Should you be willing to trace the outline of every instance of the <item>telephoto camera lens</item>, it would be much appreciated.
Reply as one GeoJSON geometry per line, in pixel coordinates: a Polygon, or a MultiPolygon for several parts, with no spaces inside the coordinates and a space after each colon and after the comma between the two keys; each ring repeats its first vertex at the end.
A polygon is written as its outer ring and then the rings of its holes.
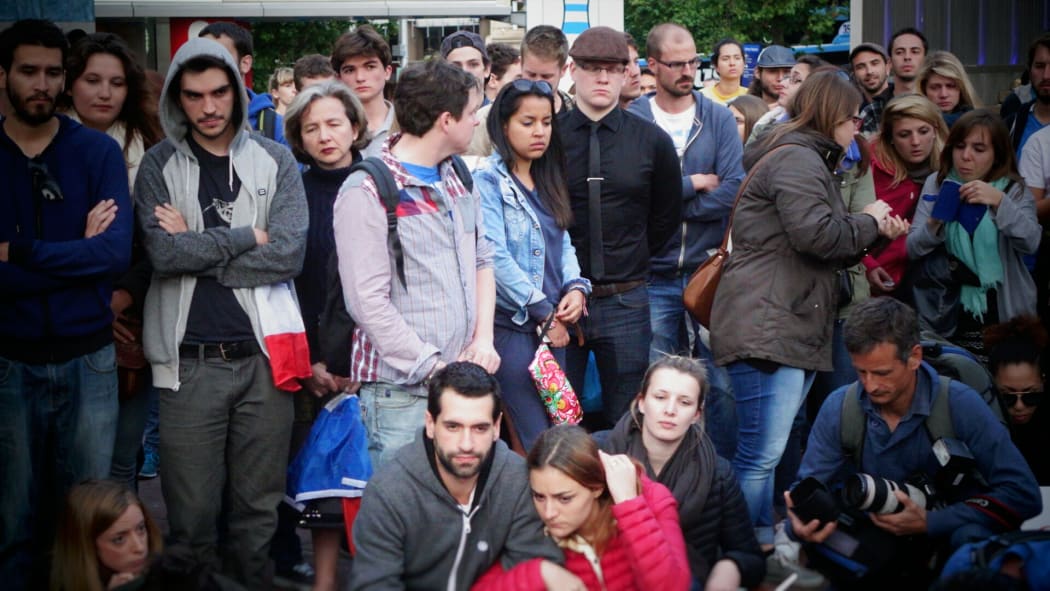
{"type": "Polygon", "coordinates": [[[906,483],[902,484],[887,479],[874,477],[867,474],[860,473],[851,476],[847,479],[843,491],[843,498],[846,504],[860,510],[880,514],[900,513],[904,507],[894,493],[899,490],[903,491],[917,504],[922,507],[927,507],[927,497],[921,489],[906,483]]]}

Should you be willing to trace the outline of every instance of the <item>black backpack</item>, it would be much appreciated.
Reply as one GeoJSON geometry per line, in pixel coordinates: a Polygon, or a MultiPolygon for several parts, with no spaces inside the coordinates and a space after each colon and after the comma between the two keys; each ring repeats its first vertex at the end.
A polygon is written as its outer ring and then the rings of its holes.
{"type": "Polygon", "coordinates": [[[275,140],[277,125],[277,114],[274,108],[267,108],[259,112],[257,120],[256,130],[267,138],[275,140]]]}
{"type": "MultiPolygon", "coordinates": [[[[353,335],[356,324],[346,308],[343,290],[339,275],[337,251],[333,249],[329,256],[326,269],[326,295],[324,307],[319,319],[318,341],[320,358],[332,375],[350,376],[350,357],[353,335]]],[[[362,160],[351,167],[349,175],[361,170],[373,179],[386,211],[388,233],[387,237],[388,247],[395,258],[396,271],[401,284],[405,287],[404,257],[397,229],[396,208],[400,201],[400,192],[393,175],[380,157],[370,157],[362,160]]],[[[469,193],[473,192],[473,180],[469,169],[460,156],[452,155],[452,163],[456,174],[469,193]]]]}

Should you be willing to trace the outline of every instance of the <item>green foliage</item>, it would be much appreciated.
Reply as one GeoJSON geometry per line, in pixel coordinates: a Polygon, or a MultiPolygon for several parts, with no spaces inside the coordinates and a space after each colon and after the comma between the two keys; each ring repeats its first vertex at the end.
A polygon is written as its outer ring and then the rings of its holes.
{"type": "MultiPolygon", "coordinates": [[[[254,44],[253,87],[256,92],[267,92],[267,82],[275,69],[281,67],[291,67],[297,59],[305,55],[315,53],[329,55],[337,38],[353,26],[367,21],[344,20],[280,21],[262,21],[252,24],[252,31],[254,44]]],[[[372,23],[375,28],[388,39],[392,46],[397,43],[397,22],[372,23]]]]}
{"type": "Polygon", "coordinates": [[[680,0],[668,2],[649,0],[624,0],[626,30],[637,39],[643,54],[647,33],[654,25],[665,22],[673,22],[686,27],[692,32],[699,51],[706,55],[715,42],[725,37],[733,37],[740,41],[767,44],[774,43],[788,45],[803,43],[817,43],[829,41],[835,34],[835,17],[842,12],[848,17],[849,5],[835,0],[680,0]]]}

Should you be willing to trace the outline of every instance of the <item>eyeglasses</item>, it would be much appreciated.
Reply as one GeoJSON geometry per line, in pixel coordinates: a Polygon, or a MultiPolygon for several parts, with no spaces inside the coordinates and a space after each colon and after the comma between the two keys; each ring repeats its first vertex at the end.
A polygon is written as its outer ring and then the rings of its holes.
{"type": "Polygon", "coordinates": [[[1015,406],[1018,400],[1025,406],[1032,407],[1037,406],[1041,401],[1043,393],[1042,389],[1021,392],[999,391],[998,394],[1003,403],[1007,408],[1015,406]]]}
{"type": "Polygon", "coordinates": [[[28,160],[28,166],[31,177],[33,189],[36,195],[44,201],[48,201],[52,202],[63,201],[64,197],[60,186],[57,181],[50,173],[46,164],[38,157],[28,160]]]}
{"type": "Polygon", "coordinates": [[[542,80],[531,80],[522,78],[514,80],[511,84],[514,90],[524,93],[536,93],[545,96],[552,96],[553,93],[551,85],[546,81],[542,80]]]}
{"type": "Polygon", "coordinates": [[[701,60],[697,56],[692,59],[687,61],[676,61],[666,62],[656,58],[649,58],[653,61],[673,70],[677,70],[686,69],[693,70],[697,69],[701,60]]]}
{"type": "Polygon", "coordinates": [[[610,75],[623,75],[627,67],[625,65],[618,63],[605,63],[581,61],[576,61],[577,67],[591,74],[598,74],[603,71],[610,75]]]}

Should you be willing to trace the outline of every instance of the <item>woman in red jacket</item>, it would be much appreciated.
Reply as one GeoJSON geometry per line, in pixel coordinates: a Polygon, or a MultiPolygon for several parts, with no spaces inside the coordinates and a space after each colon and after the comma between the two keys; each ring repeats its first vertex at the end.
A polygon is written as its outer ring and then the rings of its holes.
{"type": "MultiPolygon", "coordinates": [[[[906,95],[892,99],[884,108],[879,134],[871,140],[872,174],[877,198],[891,205],[891,214],[912,222],[925,179],[939,168],[939,158],[949,131],[937,106],[921,95],[906,95]]],[[[880,250],[874,252],[862,259],[866,268],[872,296],[885,295],[904,296],[908,291],[899,290],[907,265],[906,235],[902,235],[880,250]]]]}
{"type": "MultiPolygon", "coordinates": [[[[579,589],[613,591],[647,590],[674,591],[690,589],[691,577],[675,499],[667,488],[648,479],[627,455],[610,455],[600,452],[594,440],[580,427],[562,424],[544,432],[531,450],[527,459],[534,504],[545,525],[545,530],[565,552],[565,569],[580,579],[567,585],[579,589]]],[[[520,590],[545,589],[540,562],[535,560],[520,564],[510,571],[503,572],[498,562],[473,588],[520,590]]]]}

